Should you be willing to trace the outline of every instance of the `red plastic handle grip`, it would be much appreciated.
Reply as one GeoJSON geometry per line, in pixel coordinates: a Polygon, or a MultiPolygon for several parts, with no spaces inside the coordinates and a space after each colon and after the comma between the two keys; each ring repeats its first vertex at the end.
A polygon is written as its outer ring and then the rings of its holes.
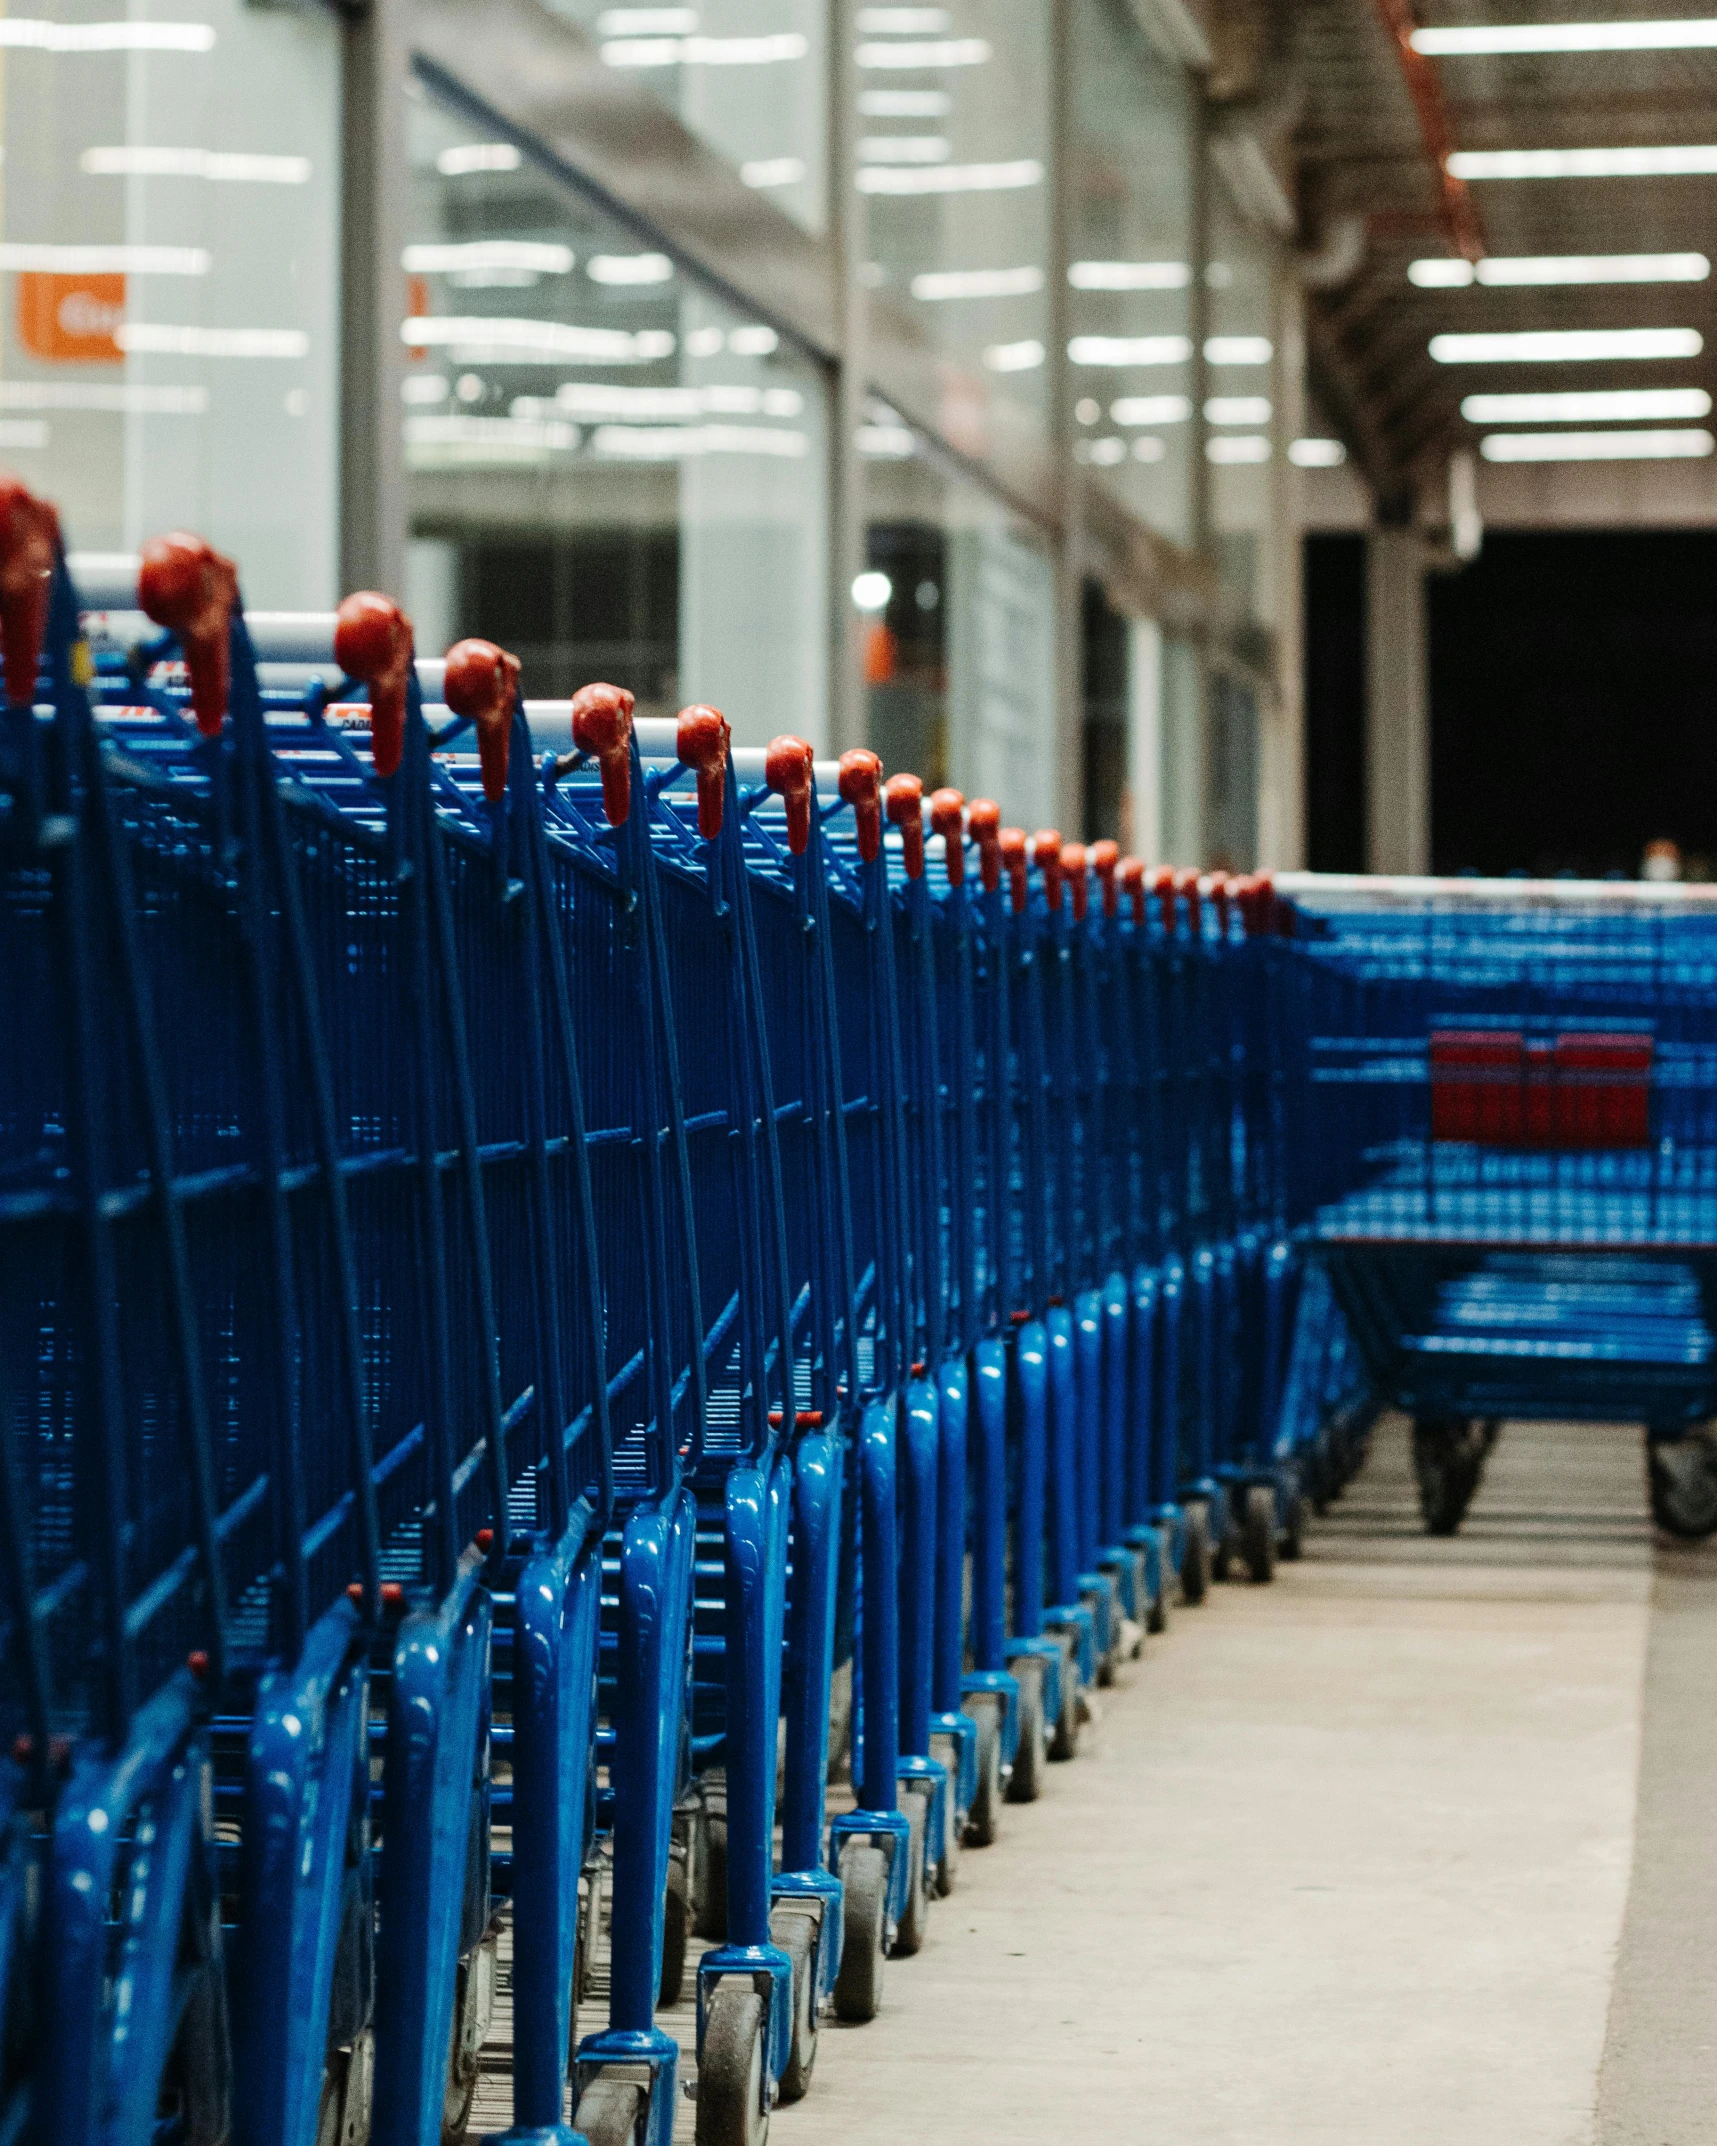
{"type": "Polygon", "coordinates": [[[139,602],[152,621],[171,630],[180,641],[190,679],[192,708],[199,731],[206,737],[218,735],[227,710],[230,686],[230,622],[239,595],[235,565],[201,538],[182,531],[151,539],[142,548],[139,573],[139,602]]]}
{"type": "Polygon", "coordinates": [[[1163,931],[1172,936],[1176,921],[1175,868],[1166,865],[1155,868],[1149,875],[1149,891],[1158,898],[1163,931]]]}
{"type": "Polygon", "coordinates": [[[1084,845],[1071,842],[1062,846],[1060,862],[1071,896],[1074,921],[1083,922],[1087,913],[1089,893],[1088,860],[1084,845]]]}
{"type": "Polygon", "coordinates": [[[993,893],[999,888],[1001,874],[1000,835],[1000,808],[996,801],[986,798],[972,800],[967,812],[967,831],[978,849],[982,882],[986,891],[993,893]]]}
{"type": "Polygon", "coordinates": [[[1219,936],[1225,940],[1228,935],[1230,897],[1235,889],[1232,876],[1219,869],[1211,874],[1209,880],[1209,892],[1216,909],[1219,936]]]}
{"type": "Polygon", "coordinates": [[[936,789],[929,801],[931,830],[944,839],[947,877],[951,886],[961,886],[964,876],[965,801],[962,793],[950,786],[936,789]]]}
{"type": "Polygon", "coordinates": [[[1267,872],[1258,872],[1251,877],[1249,902],[1243,912],[1246,929],[1249,935],[1261,935],[1269,931],[1274,920],[1276,905],[1273,875],[1267,872]]]}
{"type": "Polygon", "coordinates": [[[1145,870],[1142,861],[1129,854],[1120,860],[1116,876],[1121,890],[1126,896],[1131,906],[1133,921],[1136,927],[1142,927],[1145,920],[1145,870]]]}
{"type": "Polygon", "coordinates": [[[345,673],[368,685],[371,711],[371,751],[377,774],[385,778],[396,774],[402,757],[407,694],[413,654],[412,623],[393,600],[375,591],[348,594],[337,611],[334,644],[335,659],[345,673]]]}
{"type": "Polygon", "coordinates": [[[625,825],[630,809],[630,753],[634,699],[632,692],[607,683],[591,683],[578,690],[571,703],[572,736],[577,748],[597,760],[601,775],[604,811],[610,826],[625,825]]]}
{"type": "Polygon", "coordinates": [[[1116,876],[1120,856],[1118,843],[1105,837],[1092,845],[1089,854],[1090,865],[1101,886],[1103,914],[1107,917],[1113,917],[1117,910],[1116,876]]]}
{"type": "Polygon", "coordinates": [[[865,748],[852,748],[842,755],[838,767],[839,796],[854,810],[859,854],[864,863],[873,863],[880,853],[882,826],[881,803],[882,763],[877,753],[865,748]]]}
{"type": "Polygon", "coordinates": [[[490,805],[500,802],[507,784],[511,728],[520,671],[519,659],[490,641],[468,637],[447,652],[444,688],[446,703],[453,713],[475,722],[484,794],[490,805]]]}
{"type": "Polygon", "coordinates": [[[1060,910],[1062,889],[1062,839],[1058,829],[1043,829],[1032,837],[1032,856],[1042,878],[1048,907],[1052,913],[1060,910]]]}
{"type": "Polygon", "coordinates": [[[1010,827],[1001,829],[998,840],[999,857],[1009,876],[1012,908],[1017,915],[1026,909],[1028,894],[1027,869],[1028,861],[1026,833],[1022,828],[1010,827]]]}
{"type": "Polygon", "coordinates": [[[28,706],[33,702],[51,595],[52,576],[59,543],[59,525],[55,509],[15,479],[0,480],[0,654],[3,658],[6,701],[11,706],[28,706]]]}
{"type": "Polygon", "coordinates": [[[680,762],[696,772],[699,832],[705,840],[714,841],[723,827],[726,773],[731,734],[729,724],[720,711],[706,704],[693,704],[679,711],[675,748],[680,762]]]}
{"type": "Polygon", "coordinates": [[[905,871],[909,879],[921,878],[924,866],[923,789],[921,778],[915,774],[903,772],[889,778],[884,789],[885,810],[890,824],[898,826],[902,833],[905,871]]]}
{"type": "Polygon", "coordinates": [[[1190,932],[1196,940],[1201,934],[1200,873],[1196,868],[1187,867],[1176,873],[1173,884],[1175,894],[1186,900],[1190,932]]]}
{"type": "Polygon", "coordinates": [[[803,855],[809,843],[814,782],[814,750],[810,743],[789,733],[773,738],[766,750],[765,771],[768,788],[782,796],[786,811],[789,850],[793,855],[803,855]]]}

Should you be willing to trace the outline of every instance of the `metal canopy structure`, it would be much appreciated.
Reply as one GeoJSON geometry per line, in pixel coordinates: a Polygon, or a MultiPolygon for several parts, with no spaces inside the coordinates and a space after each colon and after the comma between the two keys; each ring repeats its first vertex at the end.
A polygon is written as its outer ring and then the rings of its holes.
{"type": "MultiPolygon", "coordinates": [[[[1413,492],[1454,450],[1477,447],[1487,427],[1462,416],[1466,397],[1681,389],[1674,424],[1699,426],[1698,394],[1717,395],[1717,286],[1707,279],[1518,284],[1508,263],[1574,256],[1703,255],[1710,249],[1717,174],[1717,48],[1456,53],[1413,48],[1412,33],[1580,23],[1694,21],[1703,11],[1680,0],[1441,0],[1408,11],[1407,0],[1300,0],[1286,12],[1298,106],[1294,141],[1305,241],[1331,266],[1307,296],[1311,388],[1363,471],[1385,518],[1405,512],[1413,492]],[[1684,355],[1581,358],[1537,354],[1480,362],[1439,362],[1430,351],[1436,337],[1609,330],[1684,330],[1684,355]],[[1708,172],[1503,177],[1473,174],[1465,161],[1479,152],[1707,149],[1708,172]],[[1449,202],[1463,176],[1483,257],[1466,287],[1417,287],[1409,264],[1440,259],[1458,276],[1463,234],[1449,202]],[[1438,115],[1450,154],[1442,164],[1438,115]]],[[[1591,417],[1606,425],[1626,413],[1594,407],[1591,417]]],[[[1686,440],[1666,454],[1709,452],[1686,440]]]]}

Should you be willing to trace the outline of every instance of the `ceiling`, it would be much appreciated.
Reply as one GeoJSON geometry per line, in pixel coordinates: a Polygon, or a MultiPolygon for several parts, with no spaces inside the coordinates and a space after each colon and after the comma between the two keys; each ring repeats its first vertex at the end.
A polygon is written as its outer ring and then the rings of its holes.
{"type": "MultiPolygon", "coordinates": [[[[1280,56],[1293,87],[1293,144],[1304,245],[1327,255],[1334,286],[1308,292],[1308,354],[1312,393],[1366,475],[1385,514],[1409,511],[1414,488],[1437,474],[1452,448],[1476,445],[1482,431],[1461,417],[1461,398],[1473,393],[1696,386],[1717,397],[1717,277],[1701,283],[1417,289],[1406,276],[1413,259],[1457,255],[1461,231],[1449,216],[1432,151],[1439,117],[1454,151],[1717,143],[1717,50],[1443,57],[1417,63],[1423,81],[1417,107],[1390,18],[1427,27],[1709,16],[1712,0],[1417,0],[1410,12],[1407,0],[1290,0],[1280,15],[1280,56]],[[1707,344],[1695,358],[1582,362],[1435,363],[1427,347],[1438,333],[1593,328],[1692,328],[1707,344]]],[[[1717,251],[1717,176],[1474,179],[1469,195],[1483,249],[1492,257],[1717,251]]]]}

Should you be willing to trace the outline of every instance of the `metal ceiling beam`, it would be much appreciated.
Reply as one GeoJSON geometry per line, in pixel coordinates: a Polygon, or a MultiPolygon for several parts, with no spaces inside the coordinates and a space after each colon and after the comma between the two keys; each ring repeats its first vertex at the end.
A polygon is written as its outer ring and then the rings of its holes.
{"type": "Polygon", "coordinates": [[[1453,250],[1474,263],[1485,253],[1485,240],[1477,208],[1464,183],[1449,172],[1447,162],[1453,144],[1439,74],[1434,63],[1415,49],[1411,40],[1417,26],[1408,0],[1372,0],[1375,13],[1392,42],[1401,73],[1415,110],[1425,155],[1431,166],[1446,232],[1453,250]]]}

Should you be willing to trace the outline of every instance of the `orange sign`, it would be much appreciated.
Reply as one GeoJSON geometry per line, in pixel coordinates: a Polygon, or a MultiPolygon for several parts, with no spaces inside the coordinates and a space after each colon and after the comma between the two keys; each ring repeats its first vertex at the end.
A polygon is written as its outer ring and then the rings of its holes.
{"type": "Polygon", "coordinates": [[[119,363],[124,355],[115,336],[125,317],[125,276],[111,273],[68,274],[28,271],[17,274],[17,323],[19,340],[29,355],[49,363],[119,363]]]}

